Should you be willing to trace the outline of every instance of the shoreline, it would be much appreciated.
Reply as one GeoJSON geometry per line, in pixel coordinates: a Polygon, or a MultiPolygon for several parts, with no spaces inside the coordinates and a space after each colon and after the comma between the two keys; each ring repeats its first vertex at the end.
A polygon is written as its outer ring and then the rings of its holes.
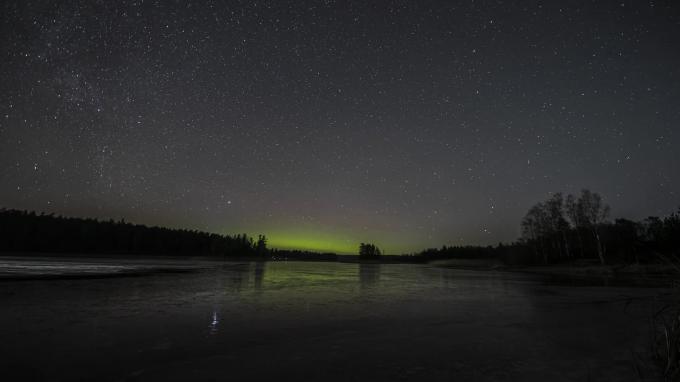
{"type": "Polygon", "coordinates": [[[671,264],[626,264],[602,265],[586,261],[548,265],[528,265],[520,266],[508,265],[497,259],[457,259],[422,261],[405,261],[399,258],[360,259],[356,256],[346,255],[339,256],[337,260],[321,259],[285,259],[255,258],[246,256],[216,258],[212,256],[178,256],[131,254],[95,254],[35,253],[0,253],[0,259],[8,262],[25,261],[46,262],[49,269],[49,263],[53,261],[79,263],[86,268],[88,261],[93,262],[92,267],[77,271],[46,270],[42,273],[30,274],[10,267],[4,271],[0,268],[0,281],[88,279],[128,277],[138,277],[150,275],[191,273],[207,267],[206,263],[214,265],[250,262],[335,262],[349,264],[425,264],[436,267],[469,271],[522,273],[548,277],[555,280],[607,280],[632,286],[649,285],[675,287],[680,283],[680,272],[671,264]]]}

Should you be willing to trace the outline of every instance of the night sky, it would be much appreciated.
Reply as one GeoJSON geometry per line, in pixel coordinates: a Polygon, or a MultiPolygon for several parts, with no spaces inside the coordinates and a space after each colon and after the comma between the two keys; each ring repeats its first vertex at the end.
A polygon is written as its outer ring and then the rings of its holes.
{"type": "Polygon", "coordinates": [[[183,1],[20,1],[3,1],[0,11],[0,207],[34,210],[71,216],[93,217],[228,233],[268,234],[272,246],[355,252],[360,241],[371,241],[393,254],[441,245],[490,244],[519,237],[519,221],[529,207],[554,192],[576,193],[584,187],[600,193],[612,208],[612,217],[640,218],[668,214],[680,205],[680,152],[680,4],[675,1],[312,1],[187,2],[183,1]]]}

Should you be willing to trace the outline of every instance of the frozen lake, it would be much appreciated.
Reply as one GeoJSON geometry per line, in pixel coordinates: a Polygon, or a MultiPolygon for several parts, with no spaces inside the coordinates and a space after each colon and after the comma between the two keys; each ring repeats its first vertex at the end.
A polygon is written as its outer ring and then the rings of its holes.
{"type": "Polygon", "coordinates": [[[360,264],[321,262],[255,262],[249,263],[167,260],[69,260],[0,258],[0,369],[12,378],[62,380],[88,379],[105,380],[357,380],[557,381],[638,380],[633,360],[649,348],[651,314],[661,307],[662,289],[602,286],[599,282],[586,283],[552,282],[536,275],[487,271],[464,271],[428,265],[360,264]]]}

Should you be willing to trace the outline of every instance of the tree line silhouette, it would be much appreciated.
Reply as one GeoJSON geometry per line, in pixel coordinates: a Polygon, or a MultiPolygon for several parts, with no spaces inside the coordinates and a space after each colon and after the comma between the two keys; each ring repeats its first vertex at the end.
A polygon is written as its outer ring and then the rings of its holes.
{"type": "Polygon", "coordinates": [[[485,247],[479,246],[447,247],[427,249],[415,255],[426,259],[475,258],[499,258],[510,264],[549,264],[572,261],[579,259],[592,259],[602,264],[617,263],[642,263],[655,262],[680,256],[680,209],[663,218],[652,216],[638,222],[622,218],[609,220],[609,207],[598,193],[585,189],[578,195],[569,195],[565,198],[562,193],[556,193],[546,200],[538,203],[530,208],[520,223],[522,235],[520,239],[513,243],[485,247]]]}
{"type": "Polygon", "coordinates": [[[24,211],[0,209],[0,251],[31,252],[96,253],[136,253],[166,255],[208,255],[231,256],[263,256],[267,254],[267,238],[261,234],[256,241],[245,234],[241,234],[233,236],[202,232],[193,230],[152,227],[113,220],[101,221],[94,219],[70,218],[24,211]]]}
{"type": "Polygon", "coordinates": [[[533,250],[536,257],[540,257],[543,263],[566,261],[578,258],[595,258],[602,264],[628,262],[649,262],[680,255],[680,209],[663,218],[652,216],[638,222],[622,218],[615,219],[612,223],[609,219],[609,206],[604,203],[600,195],[584,189],[578,196],[568,195],[565,199],[561,193],[554,194],[547,200],[533,206],[527,213],[522,221],[522,241],[533,250]]]}
{"type": "MultiPolygon", "coordinates": [[[[521,221],[521,238],[515,242],[507,244],[500,243],[496,246],[445,246],[427,249],[415,254],[384,257],[376,245],[362,242],[359,247],[359,259],[412,262],[423,262],[441,259],[479,259],[498,258],[509,264],[551,264],[589,258],[602,264],[653,262],[680,256],[680,209],[663,218],[652,216],[638,222],[621,218],[609,221],[609,208],[599,194],[583,189],[579,195],[552,194],[548,199],[532,206],[521,221]]],[[[73,218],[0,208],[0,251],[13,252],[110,253],[130,253],[168,255],[209,255],[229,257],[252,256],[270,259],[315,260],[333,261],[340,259],[336,254],[294,250],[268,249],[265,235],[259,235],[256,240],[244,234],[230,236],[192,230],[151,227],[119,221],[73,218]]]]}

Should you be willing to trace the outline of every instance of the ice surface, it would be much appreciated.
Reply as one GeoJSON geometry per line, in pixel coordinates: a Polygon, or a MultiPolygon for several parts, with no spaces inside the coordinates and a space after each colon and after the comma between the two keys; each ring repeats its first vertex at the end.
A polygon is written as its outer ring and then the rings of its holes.
{"type": "Polygon", "coordinates": [[[0,368],[16,378],[66,380],[88,379],[105,380],[355,380],[534,380],[539,381],[638,380],[633,361],[647,349],[650,340],[649,317],[660,305],[661,288],[603,287],[597,283],[555,284],[535,275],[482,271],[464,271],[425,265],[321,263],[309,262],[230,263],[174,260],[170,261],[63,260],[55,259],[22,260],[0,259],[0,275],[11,275],[0,282],[0,368]],[[131,274],[142,269],[144,277],[43,278],[27,276],[90,274],[131,274]],[[184,273],[166,273],[171,269],[190,270],[184,273]]]}

